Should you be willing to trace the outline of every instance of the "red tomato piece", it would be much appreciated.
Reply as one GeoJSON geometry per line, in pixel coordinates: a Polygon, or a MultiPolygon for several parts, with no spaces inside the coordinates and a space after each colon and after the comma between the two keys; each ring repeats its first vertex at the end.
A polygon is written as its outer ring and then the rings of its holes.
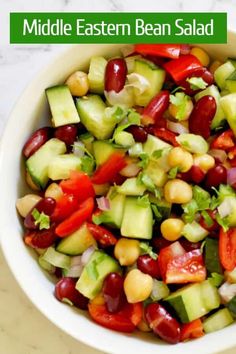
{"type": "Polygon", "coordinates": [[[75,231],[86,221],[91,217],[93,210],[94,206],[94,202],[93,198],[90,197],[80,205],[77,211],[76,211],[67,218],[56,227],[56,234],[60,237],[64,237],[69,235],[75,231]]]}
{"type": "Polygon", "coordinates": [[[182,80],[186,78],[190,75],[197,69],[202,67],[202,65],[198,59],[194,56],[190,54],[186,54],[188,55],[183,55],[176,59],[171,60],[164,64],[163,66],[165,69],[172,77],[177,83],[182,80]]]}
{"type": "Polygon", "coordinates": [[[169,105],[169,95],[170,97],[169,91],[164,90],[166,91],[162,91],[155,96],[148,104],[144,109],[142,115],[142,124],[146,126],[146,125],[153,124],[158,124],[158,120],[162,119],[164,113],[167,109],[169,105]]]}
{"type": "Polygon", "coordinates": [[[51,216],[51,220],[58,222],[63,220],[69,216],[77,209],[78,209],[78,201],[73,194],[65,194],[56,202],[56,206],[52,215],[51,216]]]}
{"type": "Polygon", "coordinates": [[[161,249],[158,257],[158,261],[159,265],[160,273],[163,279],[165,278],[167,269],[168,263],[172,261],[175,257],[183,255],[186,253],[184,249],[178,241],[176,241],[168,246],[161,249]]]}
{"type": "Polygon", "coordinates": [[[231,271],[235,268],[236,264],[236,228],[229,229],[226,233],[221,227],[219,238],[219,253],[220,261],[222,265],[227,271],[231,271]]]}
{"type": "Polygon", "coordinates": [[[87,227],[92,234],[96,241],[97,241],[104,247],[113,246],[116,244],[117,240],[115,236],[109,231],[105,228],[104,227],[87,222],[87,227]]]}
{"type": "Polygon", "coordinates": [[[179,144],[176,140],[176,135],[172,132],[169,130],[165,128],[154,128],[154,135],[164,141],[169,143],[175,147],[179,146],[179,144]]]}
{"type": "Polygon", "coordinates": [[[65,194],[73,194],[79,203],[83,202],[85,200],[90,197],[94,197],[95,196],[95,192],[92,183],[89,178],[85,173],[78,171],[71,171],[69,179],[61,181],[60,186],[65,194]]]}
{"type": "Polygon", "coordinates": [[[190,339],[198,338],[204,336],[203,326],[201,320],[199,319],[197,319],[189,323],[187,323],[182,325],[180,337],[180,341],[184,341],[190,339]]]}
{"type": "Polygon", "coordinates": [[[116,176],[127,164],[124,157],[122,153],[115,152],[100,166],[97,169],[91,179],[93,183],[98,184],[102,184],[107,183],[113,180],[116,176]]]}
{"type": "Polygon", "coordinates": [[[230,128],[215,138],[211,143],[211,149],[220,149],[227,150],[235,146],[234,140],[234,135],[232,130],[230,128]]]}
{"type": "Polygon", "coordinates": [[[176,257],[170,261],[167,265],[166,273],[165,278],[165,282],[168,284],[174,283],[177,284],[179,283],[198,282],[204,281],[206,278],[206,269],[204,263],[203,257],[200,249],[188,252],[183,255],[176,257]]]}
{"type": "Polygon", "coordinates": [[[165,57],[173,59],[177,59],[179,57],[181,45],[177,44],[136,44],[134,48],[134,52],[146,55],[151,55],[165,57]]]}

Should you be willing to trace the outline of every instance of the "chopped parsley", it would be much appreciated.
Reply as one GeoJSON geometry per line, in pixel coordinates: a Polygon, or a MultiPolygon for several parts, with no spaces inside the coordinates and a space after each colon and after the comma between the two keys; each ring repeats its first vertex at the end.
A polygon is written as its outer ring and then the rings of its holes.
{"type": "Polygon", "coordinates": [[[155,260],[158,258],[157,254],[154,252],[153,251],[151,246],[146,242],[140,242],[140,246],[139,244],[141,251],[144,253],[142,254],[147,254],[152,258],[155,260]]]}
{"type": "Polygon", "coordinates": [[[43,212],[40,213],[35,207],[32,212],[32,215],[35,221],[35,225],[39,225],[39,229],[41,230],[44,229],[49,229],[50,227],[50,219],[48,215],[47,215],[43,212]]]}
{"type": "Polygon", "coordinates": [[[150,203],[148,195],[143,195],[145,196],[139,197],[137,199],[137,204],[142,207],[146,207],[150,205],[150,203]]]}
{"type": "Polygon", "coordinates": [[[182,120],[185,118],[187,106],[189,101],[191,100],[189,96],[182,92],[178,92],[174,95],[170,95],[170,102],[177,107],[177,113],[175,117],[176,119],[181,121],[182,120]]]}
{"type": "Polygon", "coordinates": [[[171,168],[168,173],[168,178],[171,179],[175,179],[178,173],[179,168],[178,167],[178,166],[171,168]]]}
{"type": "Polygon", "coordinates": [[[192,78],[187,78],[187,80],[185,81],[189,82],[190,86],[191,89],[194,90],[204,89],[209,85],[200,77],[190,77],[192,78]]]}

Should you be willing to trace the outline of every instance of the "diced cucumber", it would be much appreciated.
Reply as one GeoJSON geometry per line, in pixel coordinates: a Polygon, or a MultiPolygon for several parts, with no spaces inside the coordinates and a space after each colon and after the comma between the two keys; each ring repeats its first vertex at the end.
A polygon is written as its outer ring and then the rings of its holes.
{"type": "Polygon", "coordinates": [[[235,68],[236,70],[236,59],[234,58],[230,58],[230,56],[227,60],[228,63],[228,61],[232,63],[232,64],[235,68]]]}
{"type": "Polygon", "coordinates": [[[226,87],[228,91],[229,89],[229,93],[235,93],[236,91],[236,69],[228,78],[227,76],[226,83],[226,87]]]}
{"type": "Polygon", "coordinates": [[[224,274],[227,281],[227,282],[236,284],[236,268],[235,268],[231,271],[225,271],[225,273],[224,274]]]}
{"type": "Polygon", "coordinates": [[[235,69],[233,64],[229,61],[227,61],[216,69],[214,73],[214,77],[217,84],[221,89],[224,89],[226,86],[226,79],[233,73],[235,69]]]}
{"type": "Polygon", "coordinates": [[[103,94],[104,90],[104,83],[105,71],[107,63],[106,59],[102,57],[92,57],[90,63],[89,71],[88,75],[89,85],[89,91],[93,93],[102,94],[103,94]]]}
{"type": "Polygon", "coordinates": [[[141,94],[139,90],[135,89],[134,91],[135,95],[135,104],[141,106],[146,106],[149,102],[155,95],[159,93],[162,88],[165,78],[165,71],[161,68],[157,67],[155,64],[150,61],[143,59],[136,59],[135,61],[135,65],[134,72],[138,74],[143,76],[149,83],[150,87],[141,94]]]}
{"type": "Polygon", "coordinates": [[[142,143],[136,143],[131,147],[130,147],[128,151],[129,155],[130,156],[134,157],[138,157],[143,151],[143,148],[142,143]]]}
{"type": "Polygon", "coordinates": [[[236,93],[232,93],[221,98],[220,100],[221,106],[224,112],[229,125],[233,131],[235,136],[236,136],[236,93]]]}
{"type": "Polygon", "coordinates": [[[202,136],[198,135],[185,133],[186,134],[180,134],[176,139],[179,144],[188,151],[192,153],[203,154],[207,153],[209,146],[207,142],[202,136]]]}
{"type": "Polygon", "coordinates": [[[127,237],[132,238],[147,239],[151,239],[152,235],[153,219],[151,205],[149,204],[142,205],[138,201],[138,199],[134,197],[126,197],[124,208],[124,212],[121,227],[121,235],[127,237]]]}
{"type": "Polygon", "coordinates": [[[41,268],[45,270],[50,273],[54,273],[55,271],[55,266],[54,266],[50,263],[44,259],[43,260],[43,255],[41,255],[40,257],[39,255],[38,262],[41,268]]]}
{"type": "Polygon", "coordinates": [[[115,135],[115,143],[119,145],[120,145],[125,148],[129,148],[135,144],[135,141],[132,134],[128,132],[124,131],[120,132],[115,135]]]}
{"type": "Polygon", "coordinates": [[[182,234],[188,241],[193,242],[197,242],[201,241],[206,238],[206,236],[210,233],[199,224],[195,221],[191,222],[193,223],[186,223],[182,231],[182,234]]]}
{"type": "Polygon", "coordinates": [[[86,226],[86,224],[83,224],[80,228],[70,235],[60,241],[56,249],[58,252],[73,256],[79,255],[83,253],[86,249],[93,245],[96,246],[96,242],[92,235],[86,226]]]}
{"type": "Polygon", "coordinates": [[[120,272],[121,270],[118,264],[115,259],[109,256],[103,252],[96,250],[92,255],[84,268],[80,277],[76,284],[76,289],[85,296],[92,299],[101,291],[104,279],[109,273],[114,272],[120,272]]]}
{"type": "Polygon", "coordinates": [[[205,332],[206,333],[210,333],[221,329],[233,323],[233,321],[234,321],[232,316],[227,308],[223,308],[225,309],[221,309],[212,315],[207,318],[207,319],[203,321],[203,328],[205,332]]]}
{"type": "Polygon", "coordinates": [[[110,138],[117,122],[112,121],[110,123],[105,117],[105,110],[106,106],[101,97],[97,95],[89,95],[77,99],[76,104],[82,123],[90,133],[98,139],[104,140],[110,138]]]}
{"type": "Polygon", "coordinates": [[[222,109],[220,102],[221,95],[220,94],[217,86],[213,85],[212,85],[210,86],[209,86],[204,90],[195,95],[195,100],[197,101],[202,97],[209,95],[214,97],[217,105],[217,109],[214,117],[211,124],[211,129],[215,129],[220,126],[225,119],[225,115],[223,110],[222,109]]]}
{"type": "Polygon", "coordinates": [[[234,296],[226,305],[233,317],[236,317],[236,296],[234,296]]]}
{"type": "Polygon", "coordinates": [[[169,218],[169,217],[171,213],[171,203],[168,202],[164,199],[157,199],[154,195],[150,195],[149,198],[152,208],[155,219],[159,222],[160,221],[169,218]]]}
{"type": "Polygon", "coordinates": [[[163,187],[166,182],[168,177],[167,176],[166,172],[163,169],[159,167],[158,162],[159,164],[158,160],[150,160],[147,166],[147,167],[142,171],[150,177],[154,184],[158,187],[163,187]]]}
{"type": "Polygon", "coordinates": [[[134,72],[135,68],[135,60],[137,60],[142,59],[141,55],[134,55],[130,56],[125,58],[125,59],[127,67],[127,73],[130,74],[134,72]]]}
{"type": "Polygon", "coordinates": [[[231,227],[235,227],[236,225],[236,197],[234,196],[226,196],[221,204],[219,205],[218,210],[218,211],[221,216],[221,211],[225,212],[224,211],[226,207],[228,211],[229,209],[229,213],[227,216],[228,225],[231,227]]]}
{"type": "Polygon", "coordinates": [[[134,178],[129,178],[124,181],[124,183],[116,188],[118,193],[123,194],[129,196],[139,196],[143,195],[146,189],[146,188],[143,184],[139,183],[138,182],[137,178],[133,177],[134,178]]]}
{"type": "Polygon", "coordinates": [[[222,274],[222,269],[219,257],[219,244],[217,239],[215,239],[207,237],[204,250],[205,250],[205,264],[206,268],[209,273],[217,273],[222,274]]]}
{"type": "Polygon", "coordinates": [[[52,115],[52,123],[54,127],[57,127],[69,124],[78,123],[80,122],[80,118],[77,111],[71,94],[69,88],[65,84],[60,86],[56,86],[46,89],[46,93],[50,108],[52,115]]]}
{"type": "Polygon", "coordinates": [[[98,140],[93,142],[93,146],[94,156],[96,163],[97,167],[98,166],[102,164],[115,152],[119,152],[124,153],[125,151],[121,146],[120,148],[113,144],[107,141],[102,141],[98,140]]]}
{"type": "Polygon", "coordinates": [[[153,301],[158,301],[165,298],[169,296],[170,291],[167,285],[162,281],[156,280],[158,279],[153,279],[153,288],[150,296],[153,301]]]}
{"type": "Polygon", "coordinates": [[[83,143],[85,147],[89,152],[90,153],[93,155],[93,143],[95,139],[94,138],[91,134],[87,132],[87,133],[82,134],[79,136],[79,140],[83,143]]]}
{"type": "Polygon", "coordinates": [[[48,177],[53,180],[67,179],[70,175],[70,172],[74,170],[80,170],[81,164],[81,159],[75,155],[73,154],[64,154],[66,155],[61,155],[57,156],[49,163],[48,168],[48,177]]]}
{"type": "Polygon", "coordinates": [[[53,247],[49,247],[46,251],[41,257],[42,260],[47,262],[56,267],[65,269],[69,269],[70,267],[71,262],[71,258],[68,256],[56,251],[53,247]]]}
{"type": "Polygon", "coordinates": [[[143,145],[143,152],[147,154],[150,158],[152,155],[156,150],[163,150],[160,158],[156,160],[157,165],[161,168],[166,172],[170,169],[170,166],[168,162],[168,156],[170,151],[172,147],[171,145],[154,136],[149,134],[147,140],[143,145]]]}
{"type": "Polygon", "coordinates": [[[165,300],[174,308],[176,313],[180,319],[182,323],[187,323],[199,318],[203,316],[212,310],[219,307],[220,303],[220,298],[216,287],[214,287],[207,279],[205,282],[188,285],[176,291],[169,296],[165,300]]]}
{"type": "Polygon", "coordinates": [[[38,186],[43,189],[46,185],[49,179],[48,172],[48,167],[55,157],[66,152],[66,147],[65,143],[58,139],[52,138],[39,148],[31,157],[27,159],[26,163],[26,167],[34,183],[38,186]]]}

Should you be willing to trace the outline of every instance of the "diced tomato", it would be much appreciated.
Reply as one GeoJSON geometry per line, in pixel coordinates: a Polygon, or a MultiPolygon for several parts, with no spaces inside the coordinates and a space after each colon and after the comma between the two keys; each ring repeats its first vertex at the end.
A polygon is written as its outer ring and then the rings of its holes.
{"type": "Polygon", "coordinates": [[[232,271],[236,266],[236,228],[229,229],[226,233],[221,227],[219,238],[219,253],[220,261],[223,267],[228,271],[232,271]]]}
{"type": "Polygon", "coordinates": [[[154,135],[159,138],[169,143],[175,147],[180,145],[179,144],[176,140],[176,135],[172,132],[169,130],[165,128],[154,128],[154,135]]]}
{"type": "Polygon", "coordinates": [[[197,69],[202,67],[202,65],[198,59],[194,56],[190,54],[186,54],[188,55],[183,55],[176,59],[171,60],[164,64],[163,66],[165,69],[172,77],[177,83],[184,79],[190,75],[197,69]]]}
{"type": "Polygon", "coordinates": [[[98,184],[102,184],[107,183],[113,180],[120,171],[126,166],[126,162],[124,157],[123,154],[119,153],[120,152],[115,152],[100,166],[98,168],[95,172],[91,179],[93,183],[98,184]]]}
{"type": "Polygon", "coordinates": [[[180,47],[182,47],[178,44],[136,44],[134,48],[134,52],[146,55],[151,55],[165,57],[169,58],[174,59],[178,58],[180,53],[180,47]]]}
{"type": "Polygon", "coordinates": [[[180,341],[184,341],[190,339],[198,338],[204,336],[203,326],[201,320],[199,319],[197,319],[189,323],[187,323],[182,325],[180,337],[180,341]]]}
{"type": "Polygon", "coordinates": [[[116,313],[112,313],[108,312],[105,305],[99,305],[91,303],[88,306],[89,313],[93,320],[101,325],[105,327],[116,331],[129,333],[133,332],[138,324],[142,318],[142,303],[131,304],[127,304],[123,309],[116,313]]]}
{"type": "Polygon", "coordinates": [[[82,203],[79,207],[77,211],[76,211],[67,218],[56,227],[56,234],[61,237],[64,237],[69,235],[75,231],[86,221],[91,217],[93,210],[94,206],[94,202],[93,198],[90,197],[82,203]]]}
{"type": "Polygon", "coordinates": [[[90,197],[94,197],[95,196],[95,192],[92,183],[90,179],[85,173],[78,171],[71,171],[69,179],[61,181],[60,186],[65,194],[73,194],[76,198],[79,204],[85,200],[90,197]]]}
{"type": "Polygon", "coordinates": [[[183,255],[174,258],[167,264],[167,268],[165,278],[166,284],[177,283],[200,282],[206,280],[206,269],[204,263],[203,257],[200,249],[188,252],[183,255]]]}
{"type": "Polygon", "coordinates": [[[214,139],[211,143],[211,149],[220,149],[227,150],[235,146],[234,140],[234,135],[232,130],[230,129],[228,129],[228,130],[222,133],[214,139]]]}
{"type": "Polygon", "coordinates": [[[69,216],[77,209],[78,209],[78,201],[73,194],[65,194],[56,202],[56,206],[52,215],[51,216],[51,220],[58,222],[63,220],[69,216]]]}
{"type": "Polygon", "coordinates": [[[95,240],[99,242],[101,246],[106,247],[115,245],[117,241],[116,237],[109,231],[105,228],[104,227],[87,222],[87,227],[92,234],[95,239],[95,240]]]}
{"type": "Polygon", "coordinates": [[[161,249],[158,258],[158,262],[161,275],[163,279],[165,278],[168,264],[170,262],[176,257],[182,255],[183,255],[186,253],[184,249],[180,244],[178,241],[176,241],[170,245],[161,249]]]}

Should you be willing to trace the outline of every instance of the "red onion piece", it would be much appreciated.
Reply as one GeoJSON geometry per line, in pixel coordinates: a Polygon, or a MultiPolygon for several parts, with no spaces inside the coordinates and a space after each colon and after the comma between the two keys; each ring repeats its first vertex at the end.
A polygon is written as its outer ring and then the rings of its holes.
{"type": "Polygon", "coordinates": [[[177,123],[167,120],[167,128],[171,131],[178,134],[182,134],[189,133],[188,127],[187,129],[184,125],[183,125],[179,123],[177,123]]]}
{"type": "Polygon", "coordinates": [[[108,198],[104,197],[99,197],[101,198],[96,198],[97,204],[98,204],[98,208],[103,211],[111,210],[110,209],[110,203],[108,198]]]}
{"type": "Polygon", "coordinates": [[[186,55],[190,53],[191,49],[190,45],[186,44],[181,44],[180,49],[180,54],[182,55],[186,55]]]}
{"type": "Polygon", "coordinates": [[[94,246],[90,246],[87,250],[84,251],[82,255],[81,260],[82,265],[86,265],[88,262],[95,249],[95,247],[94,246]]]}
{"type": "Polygon", "coordinates": [[[225,151],[220,149],[212,149],[208,151],[208,154],[215,158],[216,162],[220,163],[224,163],[226,161],[227,157],[227,155],[225,151]]]}
{"type": "Polygon", "coordinates": [[[227,184],[229,184],[231,186],[236,187],[236,167],[232,168],[227,170],[227,184]]]}

